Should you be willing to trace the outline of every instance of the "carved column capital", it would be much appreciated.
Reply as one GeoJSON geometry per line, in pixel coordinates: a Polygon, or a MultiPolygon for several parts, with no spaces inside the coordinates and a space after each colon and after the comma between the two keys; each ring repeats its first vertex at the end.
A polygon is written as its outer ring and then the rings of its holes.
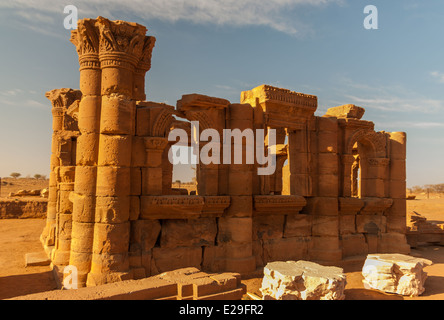
{"type": "Polygon", "coordinates": [[[98,59],[99,47],[99,35],[98,30],[95,25],[96,21],[95,19],[83,19],[78,21],[77,29],[72,31],[70,40],[76,47],[77,52],[79,56],[80,70],[87,69],[100,69],[100,64],[98,59]]]}
{"type": "Polygon", "coordinates": [[[96,25],[97,25],[99,33],[99,54],[102,64],[102,68],[110,66],[112,67],[135,68],[142,56],[145,43],[145,34],[147,30],[145,27],[136,23],[132,23],[118,20],[116,21],[111,21],[102,17],[98,17],[96,25]]]}

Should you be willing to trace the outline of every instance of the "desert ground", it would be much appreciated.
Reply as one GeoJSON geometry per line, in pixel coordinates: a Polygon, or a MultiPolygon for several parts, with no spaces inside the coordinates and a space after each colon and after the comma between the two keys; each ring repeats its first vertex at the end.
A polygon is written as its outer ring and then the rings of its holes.
{"type": "MultiPolygon", "coordinates": [[[[7,178],[1,178],[0,191],[0,200],[15,199],[7,197],[11,192],[14,193],[20,190],[34,190],[48,188],[49,184],[49,179],[20,178],[11,178],[5,177],[7,178]]],[[[35,197],[21,197],[19,198],[25,200],[30,199],[35,199],[35,197]]]]}
{"type": "MultiPolygon", "coordinates": [[[[32,252],[44,251],[38,238],[45,224],[45,219],[0,219],[0,299],[6,299],[23,295],[57,289],[49,266],[25,267],[24,254],[32,252]]],[[[434,264],[425,268],[428,275],[425,287],[426,291],[419,297],[413,298],[381,293],[377,291],[364,289],[362,282],[361,263],[351,263],[343,266],[347,276],[347,284],[345,294],[347,300],[444,300],[444,247],[435,245],[423,245],[411,250],[411,255],[432,260],[434,264]]],[[[424,216],[430,221],[444,224],[444,195],[438,194],[417,194],[415,200],[407,200],[408,210],[417,212],[424,216]]],[[[7,181],[8,185],[2,185],[0,198],[7,199],[8,192],[15,192],[21,189],[41,189],[47,187],[47,180],[3,178],[2,181],[7,181]]],[[[247,286],[247,291],[260,297],[261,276],[256,275],[242,280],[247,286]]]]}

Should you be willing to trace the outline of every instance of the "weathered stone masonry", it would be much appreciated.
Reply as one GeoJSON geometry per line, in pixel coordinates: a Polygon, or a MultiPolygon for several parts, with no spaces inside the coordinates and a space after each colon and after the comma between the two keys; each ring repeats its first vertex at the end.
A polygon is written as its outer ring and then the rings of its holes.
{"type": "MultiPolygon", "coordinates": [[[[405,253],[409,251],[405,236],[406,221],[405,184],[406,134],[402,133],[375,132],[373,122],[361,120],[365,109],[351,105],[332,108],[322,117],[315,116],[318,97],[264,85],[242,93],[240,103],[233,104],[228,100],[196,94],[183,95],[175,107],[145,100],[145,74],[150,68],[155,38],[146,34],[146,28],[138,24],[121,21],[112,21],[100,18],[80,20],[71,40],[78,50],[80,69],[80,91],[69,89],[54,90],[46,94],[53,104],[53,134],[47,224],[41,238],[47,251],[51,255],[53,267],[62,278],[63,266],[74,265],[78,269],[80,286],[90,286],[128,279],[136,279],[183,267],[196,267],[209,272],[230,271],[244,273],[251,272],[271,261],[301,259],[333,264],[351,256],[388,252],[405,253]],[[173,166],[168,160],[168,150],[174,142],[168,141],[168,133],[174,128],[185,128],[190,135],[190,123],[177,118],[199,121],[199,130],[214,129],[221,133],[223,129],[276,129],[277,137],[276,157],[278,169],[270,176],[257,176],[258,164],[197,164],[197,195],[184,195],[171,187],[173,166]]],[[[207,144],[201,141],[199,149],[207,144]]]]}

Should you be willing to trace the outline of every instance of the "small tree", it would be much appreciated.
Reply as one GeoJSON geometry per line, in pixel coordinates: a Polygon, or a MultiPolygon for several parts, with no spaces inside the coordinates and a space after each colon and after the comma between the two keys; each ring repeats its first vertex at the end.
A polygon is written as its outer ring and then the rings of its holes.
{"type": "Polygon", "coordinates": [[[21,173],[15,172],[14,172],[10,174],[10,176],[16,179],[21,176],[21,173]]]}
{"type": "Polygon", "coordinates": [[[41,179],[42,177],[42,175],[40,174],[35,174],[34,177],[36,179],[41,179]]]}

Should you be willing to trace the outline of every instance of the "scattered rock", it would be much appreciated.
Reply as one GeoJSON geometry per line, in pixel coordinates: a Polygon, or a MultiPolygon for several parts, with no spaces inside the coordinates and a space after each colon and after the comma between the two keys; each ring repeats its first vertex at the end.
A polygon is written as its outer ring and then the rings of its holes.
{"type": "Polygon", "coordinates": [[[392,293],[407,296],[419,296],[425,291],[424,284],[427,278],[427,273],[423,271],[424,266],[432,265],[432,261],[425,259],[399,254],[369,254],[362,269],[362,274],[364,278],[363,282],[366,289],[376,289],[388,293],[392,293]]]}
{"type": "Polygon", "coordinates": [[[312,262],[300,260],[301,261],[273,262],[267,264],[264,269],[264,275],[261,290],[264,300],[342,300],[345,298],[344,291],[346,283],[346,277],[341,268],[335,267],[326,267],[312,262]]]}

